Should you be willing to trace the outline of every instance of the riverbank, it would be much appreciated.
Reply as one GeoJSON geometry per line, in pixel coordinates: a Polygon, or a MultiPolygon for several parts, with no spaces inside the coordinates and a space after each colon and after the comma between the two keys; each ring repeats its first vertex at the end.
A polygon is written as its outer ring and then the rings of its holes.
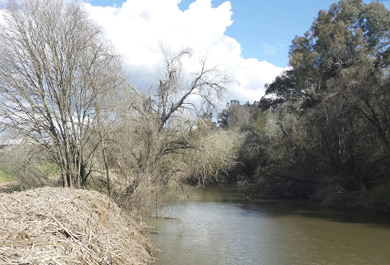
{"type": "Polygon", "coordinates": [[[46,187],[10,194],[0,193],[0,264],[150,264],[155,261],[153,256],[157,251],[142,234],[142,229],[133,218],[126,214],[107,196],[97,192],[78,189],[70,189],[46,187]]]}
{"type": "Polygon", "coordinates": [[[276,176],[266,178],[260,178],[254,183],[245,183],[246,188],[243,196],[247,198],[270,199],[293,200],[308,200],[313,201],[321,205],[334,208],[353,209],[362,209],[371,212],[386,214],[390,214],[390,203],[388,200],[388,194],[387,189],[384,193],[383,189],[367,190],[359,187],[349,190],[340,185],[335,182],[325,183],[317,181],[303,180],[290,177],[276,176]]]}

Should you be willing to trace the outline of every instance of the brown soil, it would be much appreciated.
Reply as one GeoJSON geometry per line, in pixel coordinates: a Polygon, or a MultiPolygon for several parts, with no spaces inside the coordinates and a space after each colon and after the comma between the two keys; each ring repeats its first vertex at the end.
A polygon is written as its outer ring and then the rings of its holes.
{"type": "Polygon", "coordinates": [[[139,232],[140,228],[135,221],[125,214],[121,210],[115,203],[106,196],[98,192],[76,189],[68,189],[47,187],[12,194],[0,193],[0,264],[119,264],[149,264],[154,262],[152,255],[157,251],[139,232]]]}
{"type": "Polygon", "coordinates": [[[18,181],[14,181],[10,182],[0,182],[0,187],[9,186],[13,185],[17,185],[18,183],[18,181]]]}
{"type": "Polygon", "coordinates": [[[7,192],[20,191],[22,186],[18,181],[13,181],[11,182],[0,182],[0,192],[7,192]]]}

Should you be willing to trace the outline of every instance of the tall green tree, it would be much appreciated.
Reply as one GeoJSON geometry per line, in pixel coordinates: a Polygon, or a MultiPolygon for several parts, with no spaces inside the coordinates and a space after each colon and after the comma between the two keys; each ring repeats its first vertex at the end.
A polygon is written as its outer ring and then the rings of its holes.
{"type": "Polygon", "coordinates": [[[280,103],[288,99],[300,100],[303,106],[311,106],[320,100],[323,94],[330,90],[331,80],[342,78],[347,74],[351,75],[351,69],[359,70],[359,74],[362,74],[361,67],[365,69],[365,77],[376,75],[382,76],[382,70],[388,67],[390,62],[390,14],[383,4],[376,2],[365,4],[360,0],[344,0],[332,5],[327,11],[321,10],[309,30],[302,36],[297,36],[293,39],[289,54],[291,70],[287,71],[284,75],[277,77],[275,81],[267,86],[266,95],[276,95],[271,101],[268,96],[261,100],[266,105],[272,103],[280,103]]]}
{"type": "Polygon", "coordinates": [[[309,30],[302,36],[297,36],[293,39],[289,54],[291,69],[275,79],[273,83],[267,85],[266,96],[261,99],[260,105],[264,111],[270,109],[278,114],[279,133],[279,142],[284,146],[272,160],[278,160],[289,169],[299,166],[312,174],[312,179],[318,179],[323,186],[332,187],[334,193],[346,191],[362,191],[375,188],[379,183],[389,183],[390,177],[385,166],[388,162],[390,134],[389,112],[390,108],[389,71],[390,67],[390,12],[381,3],[375,2],[366,4],[359,0],[343,0],[330,6],[329,10],[321,10],[309,30]]]}

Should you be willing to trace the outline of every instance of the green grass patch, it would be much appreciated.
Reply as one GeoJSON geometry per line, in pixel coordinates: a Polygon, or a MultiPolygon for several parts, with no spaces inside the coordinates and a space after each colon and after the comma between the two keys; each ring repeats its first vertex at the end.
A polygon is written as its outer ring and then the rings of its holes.
{"type": "Polygon", "coordinates": [[[57,165],[58,164],[53,163],[46,163],[42,164],[38,164],[37,166],[42,173],[46,176],[53,175],[57,175],[61,172],[60,171],[57,165]]]}
{"type": "Polygon", "coordinates": [[[0,182],[10,182],[15,180],[15,177],[14,179],[13,175],[10,174],[5,172],[0,168],[0,182]]]}
{"type": "MultiPolygon", "coordinates": [[[[54,175],[58,175],[60,171],[57,165],[53,163],[38,163],[36,164],[30,164],[27,168],[23,169],[26,170],[31,173],[35,172],[39,174],[40,175],[47,176],[54,175]]],[[[14,181],[17,179],[16,178],[12,172],[18,173],[21,168],[18,165],[9,163],[0,163],[0,182],[9,182],[14,181]]]]}

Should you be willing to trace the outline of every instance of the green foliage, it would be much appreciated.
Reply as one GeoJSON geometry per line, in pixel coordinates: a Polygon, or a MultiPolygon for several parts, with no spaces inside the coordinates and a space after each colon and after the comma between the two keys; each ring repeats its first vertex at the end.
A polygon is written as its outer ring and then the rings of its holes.
{"type": "Polygon", "coordinates": [[[362,67],[366,69],[365,73],[358,71],[362,78],[374,74],[380,74],[380,70],[387,67],[390,62],[390,13],[383,5],[377,2],[373,2],[367,5],[360,0],[343,0],[332,5],[328,11],[320,11],[311,28],[302,36],[295,37],[290,48],[289,56],[291,69],[267,86],[266,95],[274,95],[274,98],[266,97],[261,100],[266,107],[275,107],[287,100],[296,102],[300,100],[302,108],[312,107],[318,104],[332,87],[330,81],[352,74],[362,67]]]}
{"type": "MultiPolygon", "coordinates": [[[[346,200],[360,200],[370,194],[371,201],[381,204],[389,204],[385,189],[378,183],[389,183],[390,175],[388,170],[390,146],[390,12],[382,4],[375,2],[366,5],[360,0],[343,0],[334,4],[326,11],[320,11],[312,26],[304,35],[295,37],[290,48],[289,56],[291,68],[266,87],[266,94],[260,101],[256,115],[251,117],[246,129],[247,135],[241,150],[239,159],[245,164],[244,173],[257,183],[257,189],[266,194],[271,189],[308,186],[306,194],[302,194],[302,189],[289,190],[289,198],[298,198],[312,196],[325,200],[330,204],[342,201],[346,205],[351,205],[346,200]],[[337,196],[341,190],[343,196],[337,196]]],[[[235,124],[241,124],[243,120],[237,120],[235,124]]],[[[274,192],[272,196],[286,192],[274,192]]],[[[230,112],[225,110],[229,121],[230,112]]]]}

